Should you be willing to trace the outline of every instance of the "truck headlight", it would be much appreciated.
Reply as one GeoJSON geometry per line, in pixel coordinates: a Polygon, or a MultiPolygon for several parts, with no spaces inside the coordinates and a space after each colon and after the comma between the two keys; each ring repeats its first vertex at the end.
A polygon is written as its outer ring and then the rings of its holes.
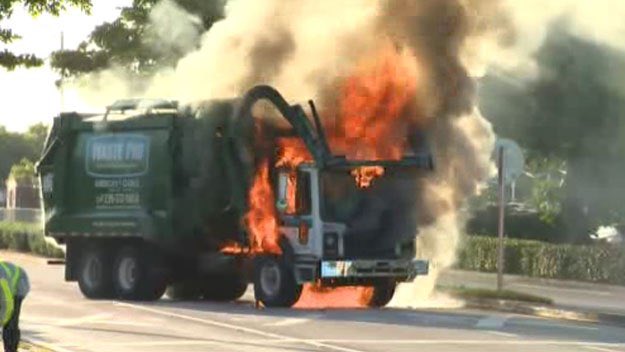
{"type": "Polygon", "coordinates": [[[324,257],[328,258],[335,257],[339,257],[339,234],[335,232],[328,233],[324,233],[323,248],[324,257]]]}

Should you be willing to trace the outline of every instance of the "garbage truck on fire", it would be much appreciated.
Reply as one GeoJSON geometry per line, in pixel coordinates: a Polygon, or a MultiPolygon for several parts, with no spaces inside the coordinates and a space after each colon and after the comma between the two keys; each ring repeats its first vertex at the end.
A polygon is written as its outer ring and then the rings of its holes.
{"type": "Polygon", "coordinates": [[[313,103],[309,113],[300,105],[289,105],[276,90],[268,86],[256,86],[240,99],[204,102],[191,108],[167,100],[121,100],[108,107],[104,115],[64,113],[54,120],[37,168],[41,189],[44,214],[44,233],[65,247],[65,280],[77,281],[82,294],[88,298],[143,300],[159,299],[167,290],[169,296],[181,299],[236,300],[244,294],[249,283],[253,283],[256,300],[267,306],[289,307],[296,303],[305,284],[332,286],[369,286],[374,289],[368,305],[381,306],[389,302],[397,284],[428,273],[428,261],[415,259],[416,200],[419,175],[432,169],[432,158],[427,149],[414,147],[403,158],[392,160],[352,160],[332,152],[313,103]],[[279,249],[271,251],[255,250],[249,224],[250,192],[262,158],[270,158],[267,177],[275,197],[267,206],[275,214],[279,249]],[[299,139],[311,157],[293,170],[279,167],[270,161],[276,154],[260,147],[282,136],[299,139]],[[283,122],[265,128],[261,135],[252,108],[261,100],[272,104],[274,113],[283,122]],[[384,175],[364,189],[354,183],[354,170],[368,167],[384,168],[384,175]],[[295,210],[288,205],[295,196],[295,210]]]}

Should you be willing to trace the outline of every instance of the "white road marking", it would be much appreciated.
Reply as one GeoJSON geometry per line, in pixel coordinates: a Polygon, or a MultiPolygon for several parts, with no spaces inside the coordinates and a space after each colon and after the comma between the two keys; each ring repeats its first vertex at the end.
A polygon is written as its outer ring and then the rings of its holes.
{"type": "MultiPolygon", "coordinates": [[[[236,344],[264,344],[271,345],[300,344],[304,343],[309,345],[316,344],[341,343],[363,345],[468,345],[491,346],[542,346],[546,345],[564,347],[581,347],[601,352],[620,352],[617,348],[624,348],[625,344],[609,343],[600,343],[577,341],[539,340],[413,340],[409,339],[393,340],[378,339],[374,340],[370,339],[300,339],[296,338],[288,339],[275,339],[269,340],[265,338],[263,339],[237,339],[236,344]]],[[[205,340],[190,340],[182,338],[176,339],[160,341],[150,341],[106,342],[98,343],[99,346],[106,347],[134,347],[185,346],[220,345],[232,347],[233,341],[205,340]]],[[[78,345],[72,344],[49,344],[36,342],[31,339],[25,339],[26,341],[52,349],[56,352],[72,352],[61,348],[65,347],[78,347],[78,345]]],[[[332,346],[332,348],[337,347],[351,351],[361,351],[337,346],[332,346]]]]}
{"type": "Polygon", "coordinates": [[[494,346],[498,345],[539,346],[543,345],[583,347],[587,346],[601,348],[625,348],[625,344],[613,343],[605,343],[586,341],[533,340],[444,340],[408,339],[395,340],[377,339],[310,339],[298,338],[221,322],[203,318],[194,317],[167,311],[133,304],[118,302],[116,305],[160,315],[227,329],[274,339],[269,341],[265,339],[261,341],[257,340],[237,340],[242,343],[249,341],[251,342],[280,343],[298,343],[325,349],[343,352],[363,352],[363,351],[351,348],[338,346],[334,344],[383,345],[489,345],[494,346]]]}
{"type": "Polygon", "coordinates": [[[625,343],[608,343],[585,341],[572,341],[550,340],[486,340],[482,339],[478,340],[442,340],[410,339],[389,340],[381,339],[325,339],[307,340],[303,339],[300,341],[314,341],[322,343],[346,343],[374,345],[382,344],[397,345],[408,345],[412,344],[419,345],[490,345],[494,346],[499,345],[539,346],[541,345],[564,346],[586,346],[610,348],[625,348],[625,343]]]}
{"type": "Polygon", "coordinates": [[[157,324],[145,322],[122,321],[116,320],[104,321],[101,320],[97,321],[91,322],[91,324],[96,325],[111,325],[135,327],[152,327],[157,326],[157,324]]]}
{"type": "Polygon", "coordinates": [[[27,322],[31,323],[44,324],[44,323],[49,324],[54,321],[58,321],[58,318],[52,318],[48,316],[47,316],[46,316],[24,315],[26,316],[20,316],[20,322],[27,322]]]}
{"type": "Polygon", "coordinates": [[[511,338],[518,338],[519,336],[519,335],[511,333],[504,332],[498,331],[486,331],[487,333],[499,336],[511,338]]]}
{"type": "Polygon", "coordinates": [[[263,324],[263,326],[272,327],[280,327],[296,325],[306,323],[310,321],[312,319],[296,318],[286,318],[275,322],[274,322],[263,324]]]}
{"type": "Polygon", "coordinates": [[[479,329],[502,329],[505,324],[512,316],[506,315],[492,315],[479,320],[476,324],[475,327],[479,329]]]}
{"type": "MultiPolygon", "coordinates": [[[[98,343],[99,346],[104,347],[150,347],[179,346],[197,346],[210,345],[231,346],[234,344],[240,345],[242,341],[237,341],[233,343],[232,341],[220,341],[198,340],[194,340],[180,339],[178,340],[152,341],[117,342],[107,343],[98,343]]],[[[265,339],[263,340],[255,340],[254,343],[265,343],[269,342],[265,339]]],[[[244,339],[243,343],[250,342],[244,339]]]]}
{"type": "Polygon", "coordinates": [[[153,327],[161,324],[157,321],[129,321],[112,319],[110,314],[98,314],[79,318],[65,319],[61,319],[48,317],[34,316],[27,316],[22,318],[25,324],[50,327],[60,327],[60,328],[86,324],[93,325],[107,325],[120,326],[143,327],[153,327]]]}
{"type": "Polygon", "coordinates": [[[80,325],[93,322],[97,322],[101,321],[105,319],[110,319],[113,315],[106,313],[99,313],[101,314],[96,314],[82,317],[78,318],[64,319],[58,319],[55,325],[62,327],[69,326],[80,325]]]}
{"type": "MultiPolygon", "coordinates": [[[[364,345],[468,345],[491,346],[542,346],[546,345],[564,347],[581,347],[601,352],[620,352],[618,348],[625,348],[625,344],[576,341],[538,340],[429,340],[407,339],[394,340],[376,339],[310,339],[286,338],[269,340],[265,339],[238,339],[234,344],[266,344],[270,345],[299,344],[305,344],[328,349],[340,348],[341,351],[362,351],[333,345],[328,347],[330,343],[338,343],[364,345]]],[[[229,341],[207,340],[189,340],[182,338],[178,340],[152,341],[138,341],[99,343],[99,346],[114,347],[121,347],[180,346],[222,345],[231,347],[233,342],[229,341]]],[[[78,347],[74,344],[50,344],[28,338],[25,341],[51,349],[56,352],[73,352],[62,347],[78,347]]]]}
{"type": "Polygon", "coordinates": [[[121,306],[137,310],[140,310],[160,315],[194,322],[246,333],[288,342],[293,342],[300,343],[319,348],[342,352],[362,352],[364,351],[329,344],[315,340],[307,340],[264,331],[245,327],[217,321],[189,316],[148,307],[128,303],[118,302],[114,304],[121,306]]]}
{"type": "Polygon", "coordinates": [[[605,347],[591,346],[584,346],[585,348],[596,351],[603,352],[620,352],[620,351],[612,349],[604,348],[605,347]]]}

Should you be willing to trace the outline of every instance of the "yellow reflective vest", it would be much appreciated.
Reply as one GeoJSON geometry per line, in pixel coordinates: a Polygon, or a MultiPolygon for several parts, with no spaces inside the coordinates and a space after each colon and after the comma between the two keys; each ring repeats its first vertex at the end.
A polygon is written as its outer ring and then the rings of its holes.
{"type": "Polygon", "coordinates": [[[12,316],[14,308],[14,296],[7,280],[3,278],[0,281],[0,322],[2,327],[6,326],[12,316]]]}
{"type": "Polygon", "coordinates": [[[15,265],[4,262],[0,262],[0,322],[2,327],[6,326],[13,314],[14,310],[14,304],[15,296],[18,292],[18,287],[22,274],[22,269],[15,265]]]}

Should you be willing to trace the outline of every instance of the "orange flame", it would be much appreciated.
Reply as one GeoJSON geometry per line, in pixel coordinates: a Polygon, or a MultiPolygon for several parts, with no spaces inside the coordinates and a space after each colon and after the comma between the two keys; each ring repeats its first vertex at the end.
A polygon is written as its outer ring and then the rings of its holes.
{"type": "Polygon", "coordinates": [[[314,309],[337,308],[357,308],[366,307],[373,294],[373,288],[368,286],[352,287],[326,287],[315,284],[308,284],[304,286],[302,294],[294,307],[301,309],[314,309]]]}
{"type": "Polygon", "coordinates": [[[342,84],[338,112],[333,125],[328,126],[330,143],[333,150],[346,155],[350,159],[360,159],[377,160],[384,159],[397,160],[402,158],[405,145],[405,125],[410,122],[416,103],[416,71],[414,61],[389,45],[375,59],[366,61],[342,84]]]}
{"type": "Polygon", "coordinates": [[[250,235],[250,243],[252,252],[263,252],[268,253],[281,254],[281,250],[279,246],[279,236],[277,222],[277,216],[274,203],[275,203],[274,193],[269,180],[269,170],[268,161],[264,160],[261,164],[255,177],[254,182],[249,195],[249,210],[246,216],[246,220],[250,235]]]}
{"type": "MultiPolygon", "coordinates": [[[[355,69],[353,73],[342,82],[335,112],[326,111],[325,116],[334,116],[334,120],[324,125],[330,146],[334,154],[344,155],[351,160],[400,160],[407,145],[405,131],[415,116],[417,83],[416,64],[413,56],[407,55],[391,45],[385,45],[377,56],[367,59],[355,69]]],[[[268,162],[264,161],[257,171],[249,196],[249,210],[246,219],[250,231],[252,252],[280,253],[275,198],[269,178],[268,162]]],[[[305,285],[303,294],[295,307],[304,308],[359,307],[365,306],[373,291],[370,287],[346,287],[330,288],[317,285],[305,285]]],[[[300,163],[313,160],[302,140],[298,138],[283,138],[278,141],[278,153],[275,167],[294,170],[300,163]]],[[[379,166],[354,168],[351,173],[359,187],[365,188],[371,186],[375,179],[384,175],[385,169],[379,166]]],[[[289,179],[287,191],[287,212],[296,212],[296,180],[294,173],[289,179]]],[[[246,250],[231,244],[223,249],[241,254],[246,250]]]]}
{"type": "Polygon", "coordinates": [[[369,166],[365,167],[362,167],[352,170],[351,174],[355,177],[357,185],[362,188],[366,188],[370,187],[374,179],[383,175],[385,171],[383,167],[377,166],[369,166]]]}
{"type": "Polygon", "coordinates": [[[286,138],[280,138],[278,141],[278,159],[276,163],[276,167],[282,167],[291,169],[295,169],[300,164],[304,162],[311,161],[312,157],[303,141],[299,138],[291,137],[286,138]]]}

